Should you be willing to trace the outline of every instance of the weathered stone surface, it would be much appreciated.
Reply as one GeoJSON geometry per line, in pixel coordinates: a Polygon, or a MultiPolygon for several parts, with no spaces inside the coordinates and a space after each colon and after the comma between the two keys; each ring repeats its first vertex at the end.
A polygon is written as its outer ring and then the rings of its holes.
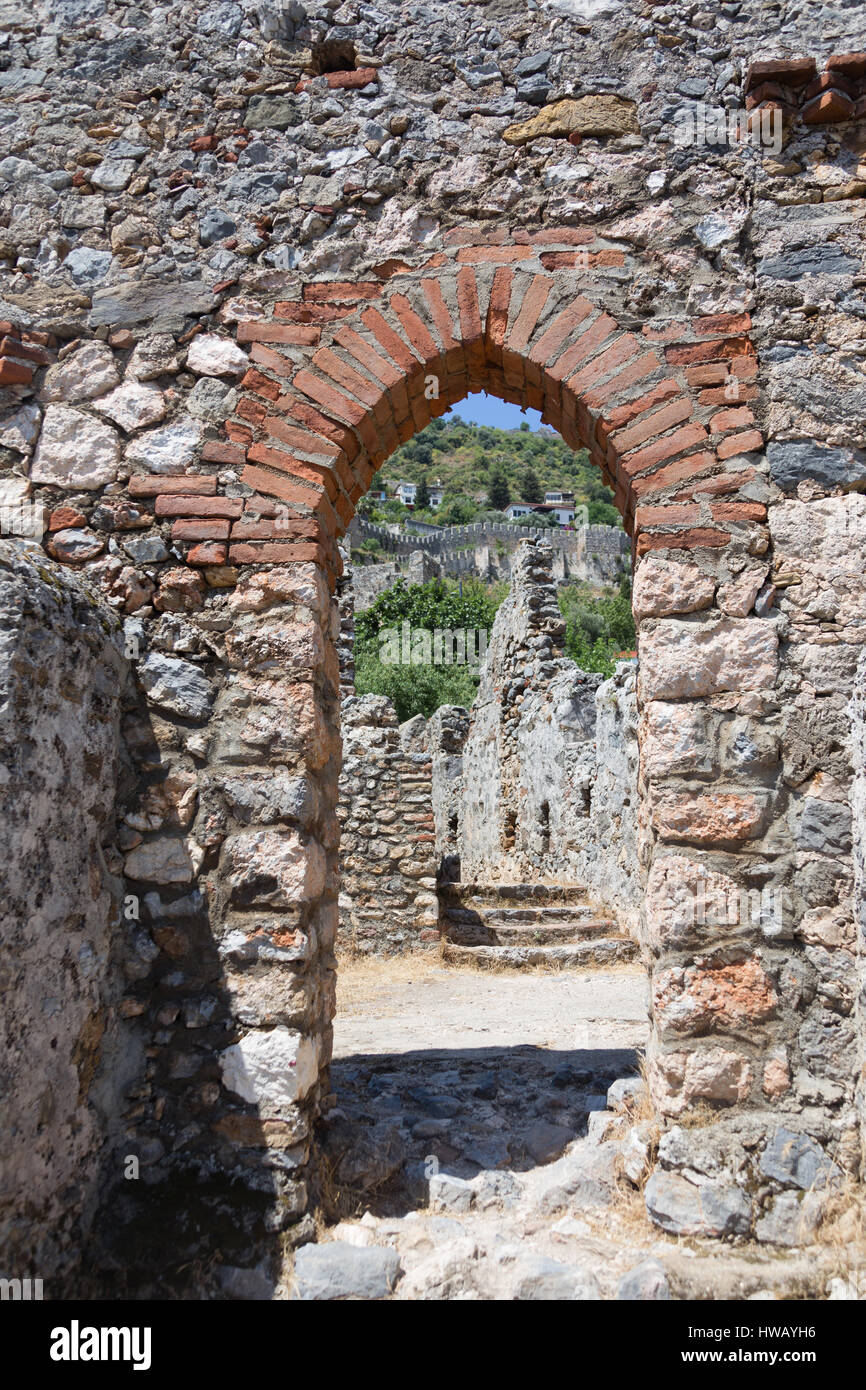
{"type": "Polygon", "coordinates": [[[760,836],[766,824],[768,805],[765,796],[731,793],[700,795],[665,788],[654,792],[652,802],[652,821],[661,838],[667,841],[683,841],[703,846],[737,843],[760,836]]]}
{"type": "Polygon", "coordinates": [[[697,565],[678,563],[649,553],[642,560],[634,577],[633,604],[636,617],[662,617],[677,613],[687,613],[707,608],[712,605],[716,584],[714,577],[703,573],[697,565]]]}
{"type": "Polygon", "coordinates": [[[744,691],[774,686],[778,669],[778,638],[773,624],[765,620],[724,618],[712,622],[688,623],[662,618],[641,640],[640,686],[644,700],[659,700],[708,696],[727,691],[744,691]]]}
{"type": "Polygon", "coordinates": [[[0,540],[0,764],[2,768],[4,837],[3,894],[5,1132],[0,1210],[5,1268],[60,1283],[70,1260],[69,1233],[88,1217],[86,1207],[117,1117],[124,1109],[122,1076],[136,1050],[115,1010],[125,984],[114,962],[123,885],[105,863],[112,846],[115,796],[121,756],[120,702],[126,671],[116,619],[74,572],[57,564],[30,543],[0,540]],[[57,1154],[63,1153],[63,1181],[57,1181],[57,1154]]]}
{"type": "Polygon", "coordinates": [[[218,1056],[223,1084],[246,1101],[256,1105],[261,1118],[285,1118],[292,1114],[295,1103],[306,1095],[318,1078],[318,1051],[313,1040],[284,1027],[277,1027],[267,1031],[250,1032],[218,1056]]]}
{"type": "Polygon", "coordinates": [[[304,1245],[295,1255],[295,1274],[299,1299],[306,1301],[355,1299],[378,1300],[387,1298],[394,1290],[403,1272],[399,1256],[395,1250],[372,1246],[360,1248],[333,1240],[325,1245],[304,1245]]]}
{"type": "Polygon", "coordinates": [[[209,716],[215,693],[211,682],[195,665],[179,658],[169,657],[157,652],[151,652],[138,664],[137,671],[142,684],[150,699],[157,705],[188,719],[201,720],[209,716]]]}
{"type": "Polygon", "coordinates": [[[128,432],[153,424],[164,418],[166,411],[163,394],[158,388],[129,382],[123,384],[96,402],[95,407],[99,412],[106,415],[124,430],[128,432]]]}
{"type": "Polygon", "coordinates": [[[128,282],[99,289],[94,293],[89,321],[91,327],[109,324],[113,327],[133,328],[140,324],[147,324],[151,331],[180,332],[188,316],[213,312],[214,300],[211,290],[201,282],[189,281],[179,283],[170,281],[143,280],[128,282]]]}
{"type": "Polygon", "coordinates": [[[114,429],[96,421],[82,411],[59,405],[51,405],[46,410],[30,473],[31,481],[38,483],[49,483],[69,489],[94,490],[115,479],[120,461],[120,440],[114,429]]]}
{"type": "Polygon", "coordinates": [[[780,1127],[775,1133],[760,1159],[759,1167],[762,1173],[788,1186],[796,1186],[805,1191],[824,1187],[840,1177],[840,1170],[819,1144],[807,1134],[799,1133],[780,1127]]]}
{"type": "Polygon", "coordinates": [[[771,981],[756,958],[750,957],[732,963],[715,965],[710,960],[691,966],[663,969],[657,973],[654,983],[654,1002],[662,1028],[677,1033],[698,1035],[719,1027],[733,1029],[761,1023],[773,1016],[779,1000],[771,981]]]}
{"type": "Polygon", "coordinates": [[[315,898],[323,889],[325,877],[325,857],[322,849],[315,841],[305,842],[295,830],[279,830],[243,831],[227,841],[224,851],[227,877],[234,901],[242,906],[263,905],[286,907],[315,898]]]}
{"type": "Polygon", "coordinates": [[[751,1209],[749,1200],[741,1189],[731,1184],[707,1182],[697,1185],[673,1173],[658,1168],[650,1177],[645,1192],[647,1210],[651,1219],[664,1230],[674,1235],[697,1236],[747,1235],[750,1229],[751,1209]]]}
{"type": "Polygon", "coordinates": [[[604,136],[634,134],[639,131],[635,103],[627,99],[607,94],[595,94],[575,99],[568,99],[548,105],[539,115],[527,121],[508,127],[502,135],[509,144],[521,145],[542,137],[565,136],[572,134],[604,136]]]}
{"type": "Polygon", "coordinates": [[[200,334],[193,338],[187,356],[187,368],[191,371],[208,376],[237,376],[244,372],[250,364],[247,354],[231,339],[209,334],[200,334]]]}
{"type": "Polygon", "coordinates": [[[768,447],[767,453],[773,481],[785,491],[793,492],[802,481],[810,479],[828,488],[862,486],[866,481],[866,451],[859,449],[833,448],[809,441],[772,442],[768,447]]]}
{"type": "Polygon", "coordinates": [[[152,430],[138,436],[126,447],[125,458],[128,462],[141,464],[154,474],[176,475],[184,473],[194,461],[202,439],[201,427],[191,419],[176,421],[159,429],[152,430]]]}
{"type": "Polygon", "coordinates": [[[722,1048],[713,1048],[687,1052],[670,1052],[657,1054],[651,1062],[651,1087],[654,1100],[665,1114],[679,1115],[696,1100],[710,1100],[730,1104],[745,1100],[749,1096],[754,1078],[754,1073],[748,1059],[741,1054],[722,1048]]]}
{"type": "Polygon", "coordinates": [[[622,1277],[617,1287],[616,1298],[620,1301],[666,1301],[671,1299],[672,1295],[666,1271],[661,1262],[654,1259],[648,1259],[635,1266],[622,1277]]]}
{"type": "Polygon", "coordinates": [[[130,852],[124,860],[124,873],[131,880],[147,880],[162,884],[178,884],[191,882],[195,876],[197,866],[187,841],[182,838],[164,836],[146,842],[130,852]]]}
{"type": "Polygon", "coordinates": [[[73,405],[102,396],[119,384],[120,376],[113,352],[105,343],[89,341],[47,370],[41,393],[42,399],[48,402],[61,402],[68,405],[73,405]]]}

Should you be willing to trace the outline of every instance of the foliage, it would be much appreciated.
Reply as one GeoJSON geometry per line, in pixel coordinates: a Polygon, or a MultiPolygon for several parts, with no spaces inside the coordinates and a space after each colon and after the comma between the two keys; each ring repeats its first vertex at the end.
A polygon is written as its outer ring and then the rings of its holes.
{"type": "Polygon", "coordinates": [[[488,488],[488,502],[491,509],[504,510],[508,505],[511,499],[511,491],[507,473],[501,463],[497,462],[490,470],[488,488]]]}
{"type": "Polygon", "coordinates": [[[496,611],[507,590],[507,585],[488,586],[476,578],[464,580],[462,587],[453,580],[434,580],[418,585],[407,585],[402,578],[377,598],[371,607],[355,618],[355,681],[358,694],[371,693],[386,695],[392,699],[401,722],[419,713],[428,718],[442,704],[471,705],[477,691],[478,669],[467,665],[406,665],[385,663],[380,658],[381,636],[387,628],[400,630],[406,620],[412,630],[467,629],[490,631],[496,611]]]}
{"type": "Polygon", "coordinates": [[[539,503],[543,501],[544,493],[537,474],[531,465],[527,465],[520,484],[520,495],[522,500],[529,504],[539,503]]]}
{"type": "Polygon", "coordinates": [[[560,609],[566,621],[566,653],[582,670],[600,673],[607,677],[613,674],[619,652],[634,650],[636,638],[631,604],[630,579],[624,576],[618,589],[608,587],[600,590],[582,582],[564,584],[558,591],[560,609]]]}
{"type": "MultiPolygon", "coordinates": [[[[434,421],[391,456],[382,472],[393,485],[403,479],[418,482],[440,478],[447,491],[442,505],[434,514],[437,524],[467,524],[480,519],[486,510],[502,511],[512,497],[520,496],[529,470],[538,480],[540,496],[546,489],[562,489],[574,492],[576,506],[587,505],[591,524],[621,525],[611,494],[585,450],[573,451],[553,429],[531,430],[525,420],[518,429],[507,430],[475,425],[450,412],[434,421]],[[508,489],[508,500],[503,501],[499,480],[503,475],[508,489]],[[494,498],[491,488],[501,494],[494,498]]],[[[384,514],[384,504],[376,504],[374,519],[395,520],[394,513],[384,514]]],[[[397,502],[397,516],[406,517],[405,509],[397,502]]]]}

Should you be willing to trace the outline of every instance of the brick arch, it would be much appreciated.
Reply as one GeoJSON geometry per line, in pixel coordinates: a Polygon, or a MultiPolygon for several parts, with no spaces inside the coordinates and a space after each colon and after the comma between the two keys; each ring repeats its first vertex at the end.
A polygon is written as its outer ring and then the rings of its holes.
{"type": "Polygon", "coordinates": [[[566,229],[503,245],[455,245],[415,269],[397,262],[377,267],[381,278],[307,283],[296,300],[277,303],[272,317],[240,323],[237,335],[252,357],[234,416],[225,424],[230,446],[216,446],[222,457],[244,465],[240,478],[256,493],[232,526],[227,557],[234,563],[317,559],[334,575],[340,569],[336,546],[375,474],[392,452],[467,394],[483,389],[507,401],[537,409],[574,450],[585,446],[611,488],[638,555],[649,549],[724,548],[735,533],[765,519],[766,508],[742,493],[755,474],[741,456],[763,445],[749,405],[757,366],[746,314],[719,314],[674,322],[657,334],[627,327],[603,306],[609,291],[597,271],[618,268],[626,253],[596,247],[592,233],[566,229]]]}

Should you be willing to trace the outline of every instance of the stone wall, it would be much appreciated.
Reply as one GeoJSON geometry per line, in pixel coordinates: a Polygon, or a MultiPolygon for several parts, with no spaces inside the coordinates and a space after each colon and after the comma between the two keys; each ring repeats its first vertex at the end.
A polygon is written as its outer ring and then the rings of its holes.
{"type": "Polygon", "coordinates": [[[0,545],[0,765],[2,769],[2,916],[4,1049],[1,1066],[3,1152],[0,1170],[0,1237],[4,1277],[41,1277],[46,1297],[59,1297],[81,1273],[79,1262],[101,1195],[100,1187],[126,1105],[124,1089],[136,1081],[144,1060],[122,1017],[121,927],[124,893],[116,836],[115,803],[123,759],[120,736],[121,699],[127,675],[120,624],[78,577],[46,559],[37,545],[4,541],[0,545]]]}
{"type": "Polygon", "coordinates": [[[386,697],[369,695],[347,699],[342,706],[343,762],[340,784],[341,858],[340,916],[342,949],[350,952],[388,954],[438,941],[437,860],[432,800],[432,772],[424,719],[413,719],[399,726],[392,704],[386,697]]]}
{"type": "Polygon", "coordinates": [[[851,802],[854,858],[854,915],[857,938],[857,956],[859,976],[858,1007],[858,1033],[860,1052],[859,1080],[857,1091],[858,1108],[862,1119],[866,1112],[866,1070],[866,1029],[863,1018],[864,1002],[864,943],[866,939],[866,655],[858,663],[854,696],[851,709],[853,758],[855,778],[851,802]]]}
{"type": "Polygon", "coordinates": [[[561,881],[586,884],[598,904],[612,911],[636,935],[640,889],[637,861],[638,762],[635,673],[624,664],[610,681],[584,672],[563,655],[564,624],[558,608],[551,550],[540,539],[524,542],[516,554],[512,589],[498,612],[462,758],[461,873],[466,880],[561,881]]]}
{"type": "Polygon", "coordinates": [[[274,3],[130,8],[113,0],[43,0],[5,15],[0,95],[6,156],[0,163],[0,463],[5,495],[26,503],[20,523],[54,558],[80,569],[135,626],[141,701],[127,738],[135,774],[125,886],[145,904],[140,931],[131,929],[132,1013],[149,1053],[127,1120],[149,1178],[113,1207],[116,1268],[132,1281],[145,1266],[187,1287],[219,1261],[226,1290],[265,1283],[282,1248],[304,1230],[311,1125],[328,1084],[338,884],[338,541],[386,457],[451,404],[480,389],[540,411],[572,448],[585,447],[614,491],[636,558],[641,759],[638,862],[648,889],[644,935],[653,976],[653,1100],[665,1124],[697,1105],[719,1112],[708,1127],[668,1126],[649,1198],[652,1218],[669,1229],[706,1231],[714,1208],[726,1233],[757,1231],[777,1195],[796,1201],[790,1143],[854,1170],[861,1151],[852,1096],[858,1047],[851,995],[851,729],[838,718],[864,637],[861,539],[864,478],[862,40],[860,8],[782,7],[768,37],[766,6],[751,0],[716,11],[621,0],[587,23],[571,4],[462,6],[430,0],[409,9],[274,3]],[[726,892],[787,890],[790,919],[683,920],[707,882],[726,892]],[[776,150],[735,134],[702,139],[703,106],[734,114],[746,107],[787,118],[776,150]],[[336,39],[346,68],[321,72],[324,41],[336,39]]]}

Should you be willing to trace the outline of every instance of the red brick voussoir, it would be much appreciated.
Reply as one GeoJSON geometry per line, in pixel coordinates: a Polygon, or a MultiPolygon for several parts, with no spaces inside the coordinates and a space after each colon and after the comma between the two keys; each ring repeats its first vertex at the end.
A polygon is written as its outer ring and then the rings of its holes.
{"type": "Polygon", "coordinates": [[[273,318],[239,323],[238,341],[251,347],[252,358],[233,417],[226,423],[227,447],[241,454],[241,479],[261,497],[282,503],[282,517],[261,519],[210,506],[193,511],[190,500],[159,499],[159,514],[198,524],[228,522],[230,558],[242,564],[273,556],[275,545],[318,545],[332,584],[339,563],[336,548],[376,471],[395,449],[472,390],[482,389],[540,413],[574,449],[586,448],[614,493],[637,550],[726,545],[741,527],[760,524],[759,509],[737,497],[740,482],[754,477],[741,458],[762,449],[762,438],[750,406],[756,365],[749,314],[736,312],[654,321],[641,333],[623,328],[592,291],[607,266],[618,267],[622,256],[601,256],[592,230],[565,228],[495,238],[468,227],[448,234],[445,251],[412,268],[401,265],[385,282],[322,279],[298,285],[295,297],[279,302],[273,318]],[[577,244],[587,252],[581,261],[565,251],[577,244]],[[710,508],[709,497],[722,493],[726,506],[710,508]]]}

